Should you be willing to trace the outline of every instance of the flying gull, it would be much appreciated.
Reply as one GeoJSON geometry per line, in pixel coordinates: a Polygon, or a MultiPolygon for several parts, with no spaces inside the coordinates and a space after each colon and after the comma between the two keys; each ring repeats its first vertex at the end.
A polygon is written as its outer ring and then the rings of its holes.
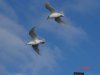
{"type": "Polygon", "coordinates": [[[63,23],[64,25],[64,21],[60,18],[64,16],[64,13],[62,12],[58,13],[60,12],[56,12],[56,11],[48,2],[45,4],[45,8],[49,10],[50,12],[50,14],[47,19],[53,19],[51,18],[56,19],[54,20],[58,23],[63,23]]]}
{"type": "Polygon", "coordinates": [[[26,44],[31,45],[32,45],[32,46],[36,53],[40,55],[39,48],[38,49],[39,44],[44,44],[46,42],[44,41],[46,40],[37,38],[37,35],[35,31],[35,27],[33,27],[29,32],[29,34],[32,38],[32,40],[26,44]]]}

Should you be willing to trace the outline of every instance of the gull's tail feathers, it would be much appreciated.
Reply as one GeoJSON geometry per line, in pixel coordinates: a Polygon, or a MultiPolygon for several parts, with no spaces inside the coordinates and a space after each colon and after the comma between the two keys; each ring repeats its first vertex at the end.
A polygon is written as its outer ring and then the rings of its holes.
{"type": "Polygon", "coordinates": [[[64,11],[59,12],[64,15],[64,11]]]}

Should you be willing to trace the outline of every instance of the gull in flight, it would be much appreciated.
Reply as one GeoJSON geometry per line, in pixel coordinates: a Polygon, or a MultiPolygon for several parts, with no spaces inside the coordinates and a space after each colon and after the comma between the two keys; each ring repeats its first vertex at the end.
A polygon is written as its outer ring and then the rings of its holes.
{"type": "Polygon", "coordinates": [[[45,4],[45,8],[49,10],[51,14],[49,15],[47,19],[51,19],[54,18],[57,23],[63,23],[64,25],[64,21],[60,18],[64,16],[64,13],[62,12],[58,13],[60,12],[56,12],[56,11],[48,2],[45,4]]]}
{"type": "Polygon", "coordinates": [[[40,55],[38,46],[40,45],[38,44],[44,44],[46,42],[44,41],[46,40],[37,38],[36,32],[35,31],[35,27],[33,27],[29,32],[29,34],[32,38],[32,40],[26,44],[31,45],[32,45],[32,46],[36,53],[40,55]]]}

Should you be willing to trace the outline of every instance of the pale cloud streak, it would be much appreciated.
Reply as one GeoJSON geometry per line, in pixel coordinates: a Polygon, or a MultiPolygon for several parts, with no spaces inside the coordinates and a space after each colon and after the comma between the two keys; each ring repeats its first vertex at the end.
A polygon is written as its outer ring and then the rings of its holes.
{"type": "Polygon", "coordinates": [[[37,75],[41,75],[37,73],[41,72],[39,73],[41,73],[43,69],[47,70],[47,72],[53,72],[54,68],[57,68],[57,63],[58,65],[57,61],[63,58],[61,58],[62,55],[59,48],[54,46],[54,48],[50,47],[51,46],[41,47],[41,54],[43,55],[39,56],[35,55],[35,53],[31,47],[32,46],[27,46],[25,41],[24,41],[27,36],[28,38],[28,34],[26,34],[26,29],[20,25],[13,21],[9,18],[5,16],[1,15],[0,16],[0,42],[2,42],[2,44],[0,44],[0,65],[4,65],[1,67],[3,71],[2,70],[1,75],[4,75],[4,72],[6,73],[7,71],[7,74],[6,75],[11,75],[13,74],[18,75],[27,75],[29,74],[29,70],[30,70],[32,74],[37,75]],[[12,68],[16,70],[15,71],[11,73],[8,68],[10,68],[12,71],[12,68]],[[6,66],[9,65],[9,67],[6,66]]]}
{"type": "Polygon", "coordinates": [[[98,0],[73,0],[72,1],[64,2],[68,4],[65,4],[64,3],[63,9],[64,7],[66,11],[70,10],[75,11],[77,11],[81,13],[90,13],[98,9],[99,9],[100,4],[99,6],[100,1],[98,0]],[[66,7],[64,6],[66,5],[66,7]]]}
{"type": "Polygon", "coordinates": [[[15,21],[18,21],[18,16],[17,16],[15,11],[10,4],[9,4],[4,0],[0,0],[0,10],[1,10],[0,14],[6,15],[8,17],[15,21]]]}
{"type": "MultiPolygon", "coordinates": [[[[12,17],[5,16],[1,14],[0,17],[0,42],[2,42],[2,44],[0,44],[0,62],[3,66],[1,67],[3,71],[2,70],[1,75],[3,75],[4,71],[5,73],[6,71],[8,75],[28,75],[29,72],[34,75],[41,75],[39,74],[43,72],[43,69],[48,72],[50,73],[56,70],[58,66],[58,61],[62,59],[63,59],[62,53],[61,49],[57,46],[54,45],[53,47],[49,45],[48,46],[46,45],[42,47],[40,47],[42,56],[38,56],[34,55],[35,53],[31,47],[32,46],[26,46],[26,43],[28,39],[28,30],[27,30],[20,24],[16,22],[18,21],[14,21],[10,18],[12,17]],[[6,64],[10,65],[10,69],[12,65],[14,70],[15,67],[18,71],[13,72],[15,73],[10,73],[7,71],[9,71],[6,65],[4,64],[6,64]]],[[[65,44],[67,43],[68,45],[75,46],[77,42],[78,44],[80,41],[80,39],[84,40],[86,36],[86,32],[81,28],[76,27],[71,24],[73,22],[69,21],[68,21],[70,25],[68,26],[61,26],[56,23],[52,21],[53,23],[50,22],[46,20],[46,16],[47,17],[44,13],[45,16],[41,16],[38,20],[37,18],[37,27],[51,33],[51,34],[55,35],[58,39],[62,40],[65,44]]],[[[24,13],[24,10],[20,11],[22,12],[27,15],[27,16],[31,15],[26,12],[24,13]]],[[[11,16],[12,14],[17,16],[13,10],[11,16]]],[[[33,22],[35,22],[30,18],[29,18],[27,19],[33,22]]],[[[6,10],[4,6],[3,5],[5,11],[6,10]]],[[[32,23],[32,28],[33,26],[33,24],[35,23],[32,23]]],[[[13,17],[16,18],[15,16],[13,17]]],[[[12,10],[12,8],[10,9],[12,10]]]]}
{"type": "Polygon", "coordinates": [[[73,23],[72,21],[67,18],[64,18],[64,19],[66,23],[66,25],[61,25],[57,23],[53,20],[46,20],[46,16],[47,17],[45,14],[44,16],[40,18],[40,22],[38,22],[39,24],[38,25],[40,29],[44,30],[50,34],[52,34],[56,36],[55,38],[57,38],[66,44],[72,47],[73,46],[78,46],[76,45],[81,44],[79,43],[87,39],[88,37],[87,33],[80,27],[76,27],[73,23]]]}

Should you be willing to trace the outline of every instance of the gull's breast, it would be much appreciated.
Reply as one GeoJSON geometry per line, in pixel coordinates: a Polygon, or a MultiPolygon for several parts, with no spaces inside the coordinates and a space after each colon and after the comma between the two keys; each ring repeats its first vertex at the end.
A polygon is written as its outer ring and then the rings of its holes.
{"type": "Polygon", "coordinates": [[[50,18],[55,18],[60,16],[60,14],[58,13],[52,13],[50,16],[50,18]]]}

